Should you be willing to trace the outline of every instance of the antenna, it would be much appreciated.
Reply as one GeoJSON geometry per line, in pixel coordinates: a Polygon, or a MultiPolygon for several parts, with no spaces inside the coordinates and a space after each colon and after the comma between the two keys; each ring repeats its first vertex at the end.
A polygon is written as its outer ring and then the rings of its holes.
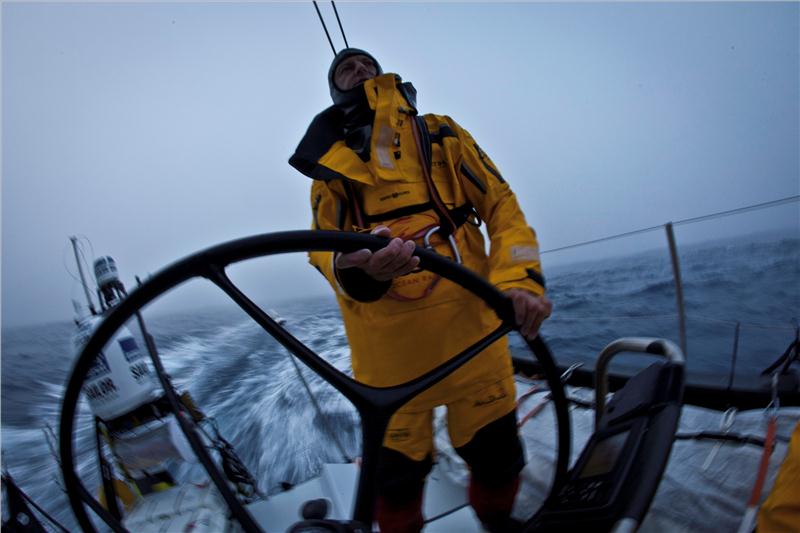
{"type": "Polygon", "coordinates": [[[104,256],[95,260],[94,265],[94,272],[98,287],[98,298],[104,310],[115,306],[127,296],[124,286],[119,278],[116,263],[112,257],[108,256],[104,256]]]}
{"type": "Polygon", "coordinates": [[[343,29],[341,21],[339,17],[338,12],[336,8],[335,3],[333,0],[331,0],[331,2],[341,33],[346,47],[349,48],[349,45],[346,38],[345,33],[343,29]]]}
{"type": "Polygon", "coordinates": [[[90,295],[81,264],[77,246],[77,238],[74,236],[70,237],[73,248],[81,282],[85,293],[89,308],[93,316],[97,314],[97,313],[90,295]]]}
{"type": "MultiPolygon", "coordinates": [[[[323,18],[317,4],[316,0],[312,0],[320,21],[322,25],[330,45],[334,55],[335,57],[337,53],[330,36],[323,18]]],[[[338,14],[337,17],[338,20],[338,14]]]]}

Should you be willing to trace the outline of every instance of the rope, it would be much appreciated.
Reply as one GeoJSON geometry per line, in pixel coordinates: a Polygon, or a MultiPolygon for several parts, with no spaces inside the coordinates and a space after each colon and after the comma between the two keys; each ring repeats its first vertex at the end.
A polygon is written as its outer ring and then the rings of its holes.
{"type": "MultiPolygon", "coordinates": [[[[530,419],[538,415],[552,398],[552,392],[548,392],[518,423],[517,427],[520,428],[530,419]]],[[[583,363],[574,363],[565,371],[561,374],[560,379],[562,386],[566,384],[575,370],[583,366],[583,363]]],[[[548,390],[535,385],[529,390],[520,396],[517,402],[517,409],[519,409],[523,400],[537,392],[548,390]]],[[[567,397],[567,401],[581,405],[586,403],[581,400],[575,399],[567,397]]]]}
{"type": "MultiPolygon", "coordinates": [[[[673,226],[690,224],[722,217],[776,206],[786,204],[800,200],[800,195],[795,195],[771,201],[733,209],[706,215],[684,219],[673,222],[673,226]]],[[[579,247],[587,245],[645,233],[661,229],[664,225],[658,225],[650,227],[626,232],[618,234],[581,242],[543,251],[540,254],[550,253],[579,247]]]]}
{"type": "Polygon", "coordinates": [[[314,6],[326,35],[334,55],[336,57],[336,50],[333,44],[332,40],[317,4],[316,0],[312,0],[314,6]]]}
{"type": "MultiPolygon", "coordinates": [[[[764,447],[766,443],[765,439],[756,436],[731,433],[724,433],[708,431],[699,431],[699,432],[677,433],[674,438],[677,440],[712,440],[730,442],[746,445],[751,445],[760,447],[764,447]]],[[[785,436],[775,434],[774,439],[788,445],[790,439],[785,436]]]]}
{"type": "Polygon", "coordinates": [[[519,409],[523,400],[532,395],[539,392],[546,390],[538,384],[534,384],[530,389],[518,397],[516,404],[517,409],[519,409]]]}
{"type": "Polygon", "coordinates": [[[539,414],[551,399],[552,395],[548,393],[545,397],[530,410],[518,423],[518,428],[520,428],[527,422],[532,418],[539,414]]]}
{"type": "Polygon", "coordinates": [[[308,397],[321,419],[326,431],[332,438],[342,456],[347,463],[352,463],[353,459],[348,456],[338,438],[336,433],[329,424],[327,417],[322,410],[315,397],[299,366],[292,355],[288,354],[298,376],[306,391],[308,397]]]}
{"type": "Polygon", "coordinates": [[[345,33],[343,29],[341,21],[339,17],[338,12],[336,8],[335,3],[333,0],[331,0],[331,3],[341,32],[345,45],[345,47],[349,48],[349,45],[346,38],[345,33]]]}
{"type": "Polygon", "coordinates": [[[759,466],[757,475],[750,498],[747,505],[747,510],[739,528],[738,533],[749,533],[753,530],[755,523],[756,515],[760,502],[762,489],[766,478],[769,461],[773,449],[776,431],[777,418],[771,415],[768,424],[764,447],[759,466]]]}

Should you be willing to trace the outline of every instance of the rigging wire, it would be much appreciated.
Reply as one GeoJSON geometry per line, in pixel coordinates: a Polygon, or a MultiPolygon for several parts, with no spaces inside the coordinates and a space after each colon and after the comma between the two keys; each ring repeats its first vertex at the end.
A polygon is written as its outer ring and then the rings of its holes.
{"type": "MultiPolygon", "coordinates": [[[[673,222],[673,226],[690,224],[713,219],[776,206],[786,204],[800,200],[800,195],[795,195],[776,200],[728,210],[706,215],[684,219],[673,222]]],[[[542,251],[542,254],[555,252],[580,247],[587,245],[621,238],[663,229],[663,225],[658,225],[595,239],[542,251]]]]}
{"type": "MultiPolygon", "coordinates": [[[[67,529],[59,522],[49,514],[41,507],[24,491],[19,487],[13,479],[8,471],[4,468],[2,474],[2,480],[5,486],[6,483],[14,486],[19,495],[25,502],[33,507],[37,511],[56,529],[64,533],[69,533],[69,530],[67,529]]],[[[6,525],[4,521],[3,525],[6,525]]]]}
{"type": "MultiPolygon", "coordinates": [[[[78,241],[76,247],[77,252],[79,257],[75,257],[77,261],[81,261],[86,268],[91,280],[93,280],[93,286],[95,289],[95,296],[98,296],[99,306],[103,311],[103,302],[99,298],[99,293],[96,292],[96,288],[98,285],[95,272],[93,268],[90,268],[89,264],[86,259],[85,251],[81,241],[78,241]]],[[[94,315],[96,314],[94,306],[94,300],[90,295],[91,293],[88,287],[83,287],[86,292],[87,302],[90,312],[94,315]]],[[[91,250],[92,258],[92,264],[94,261],[94,251],[90,241],[86,238],[91,250]]]]}
{"type": "MultiPolygon", "coordinates": [[[[320,21],[327,37],[329,43],[333,52],[334,56],[336,56],[336,50],[334,46],[326,25],[317,4],[316,0],[312,0],[320,21]]],[[[338,14],[337,17],[338,20],[338,14]]]]}
{"type": "MultiPolygon", "coordinates": [[[[559,315],[554,315],[550,317],[549,321],[574,321],[597,320],[603,321],[620,320],[643,320],[672,319],[676,317],[677,313],[670,313],[666,314],[628,315],[559,315]]],[[[694,314],[687,314],[686,318],[697,321],[704,321],[735,326],[739,323],[743,328],[754,329],[760,329],[784,331],[793,331],[797,328],[793,325],[768,324],[721,319],[717,318],[694,314]]]]}
{"type": "MultiPolygon", "coordinates": [[[[59,471],[61,468],[61,461],[57,451],[57,447],[58,439],[52,427],[49,423],[45,423],[45,428],[42,428],[45,438],[47,444],[51,454],[56,461],[59,467],[59,471]]],[[[65,495],[67,490],[63,487],[63,482],[53,474],[51,474],[52,479],[65,495]]]]}
{"type": "Polygon", "coordinates": [[[680,225],[689,224],[722,217],[761,209],[790,203],[800,200],[800,195],[795,195],[780,199],[729,210],[711,214],[680,220],[673,223],[673,225],[680,225]]]}
{"type": "MultiPolygon", "coordinates": [[[[81,281],[77,274],[71,269],[67,260],[67,256],[71,250],[70,249],[70,244],[65,244],[62,253],[62,263],[67,274],[76,281],[80,283],[81,281]]],[[[88,245],[93,259],[95,256],[93,246],[89,238],[83,234],[78,234],[76,237],[76,243],[79,249],[79,251],[83,256],[84,250],[83,252],[84,240],[88,245]]],[[[88,270],[88,263],[87,265],[84,256],[84,263],[88,270]]]]}
{"type": "Polygon", "coordinates": [[[92,243],[88,236],[84,234],[76,234],[76,243],[80,254],[83,259],[83,263],[87,270],[92,276],[96,283],[96,279],[94,276],[94,271],[86,260],[85,256],[86,252],[85,248],[88,244],[89,254],[92,259],[92,265],[96,256],[92,243]]]}
{"type": "MultiPolygon", "coordinates": [[[[85,234],[79,234],[74,236],[74,246],[75,258],[78,273],[81,273],[81,265],[85,266],[88,273],[91,277],[90,281],[94,280],[94,286],[97,287],[97,281],[94,269],[89,267],[89,264],[86,259],[86,245],[88,245],[93,263],[96,256],[91,240],[85,234]]],[[[62,262],[64,269],[67,273],[84,291],[90,311],[94,304],[88,291],[87,287],[84,286],[84,280],[79,277],[70,267],[66,257],[69,251],[70,245],[66,244],[62,253],[62,262]]],[[[71,297],[76,313],[80,313],[79,309],[83,304],[80,303],[80,297],[75,297],[75,286],[73,283],[71,297]]]]}
{"type": "Polygon", "coordinates": [[[62,256],[62,264],[64,269],[71,278],[80,284],[80,280],[77,274],[76,274],[70,269],[68,261],[67,256],[71,250],[69,244],[65,244],[63,249],[62,256]]]}
{"type": "Polygon", "coordinates": [[[588,245],[635,235],[663,229],[663,225],[659,225],[618,234],[581,242],[556,248],[542,251],[541,254],[549,253],[571,249],[588,245]]]}
{"type": "Polygon", "coordinates": [[[350,48],[346,38],[340,18],[338,14],[338,11],[336,7],[335,2],[331,0],[331,3],[341,32],[345,45],[346,48],[350,48]]]}
{"type": "Polygon", "coordinates": [[[313,393],[294,356],[290,352],[288,356],[300,380],[306,391],[308,397],[320,418],[325,429],[332,439],[346,463],[352,463],[353,459],[347,454],[336,433],[330,423],[326,414],[322,409],[313,393]]]}
{"type": "MultiPolygon", "coordinates": [[[[90,281],[94,280],[94,284],[96,287],[97,282],[94,270],[93,268],[90,268],[90,263],[87,261],[85,251],[79,241],[78,246],[78,253],[83,264],[91,277],[90,281]]],[[[91,255],[93,256],[93,250],[91,255]]],[[[94,260],[94,256],[92,259],[92,261],[94,260]]]]}

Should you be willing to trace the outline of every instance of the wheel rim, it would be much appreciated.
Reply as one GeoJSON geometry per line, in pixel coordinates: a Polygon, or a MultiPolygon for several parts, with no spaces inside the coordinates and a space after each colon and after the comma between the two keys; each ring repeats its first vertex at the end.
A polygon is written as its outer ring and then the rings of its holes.
{"type": "MultiPolygon", "coordinates": [[[[417,247],[415,254],[420,257],[420,267],[450,280],[484,300],[503,321],[500,327],[429,373],[406,384],[380,389],[360,384],[335,369],[274,321],[233,284],[224,272],[227,266],[250,259],[293,252],[324,251],[350,252],[365,248],[375,251],[386,245],[386,239],[369,235],[329,231],[295,231],[259,235],[228,242],[197,252],[165,268],[136,289],[100,323],[76,360],[65,391],[60,420],[60,455],[63,478],[73,512],[84,531],[95,531],[83,504],[88,505],[116,531],[124,529],[87,491],[75,472],[72,441],[75,415],[82,385],[94,359],[116,331],[146,305],[188,280],[201,277],[211,280],[268,333],[354,403],[361,414],[364,459],[367,459],[367,447],[374,456],[381,445],[386,422],[393,412],[408,400],[439,381],[468,361],[487,346],[513,329],[514,313],[511,301],[485,280],[472,272],[435,253],[417,247]]],[[[551,352],[538,336],[534,341],[526,341],[529,348],[542,365],[552,395],[558,431],[558,452],[551,495],[557,491],[566,479],[571,441],[567,400],[551,352]]],[[[356,504],[355,519],[371,525],[374,504],[371,486],[376,478],[376,465],[371,461],[363,461],[356,504]]],[[[214,480],[234,515],[248,532],[260,530],[254,520],[225,484],[214,480]]],[[[220,470],[213,464],[207,468],[213,479],[212,469],[220,470]]]]}

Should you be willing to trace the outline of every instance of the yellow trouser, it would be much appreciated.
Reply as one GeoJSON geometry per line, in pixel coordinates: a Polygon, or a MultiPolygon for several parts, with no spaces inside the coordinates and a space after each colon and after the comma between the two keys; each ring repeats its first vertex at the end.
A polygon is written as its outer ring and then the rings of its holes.
{"type": "MultiPolygon", "coordinates": [[[[468,443],[479,430],[488,424],[513,411],[516,405],[515,385],[513,376],[508,376],[474,393],[459,397],[446,404],[448,431],[453,448],[458,448],[468,443]]],[[[384,446],[402,453],[413,460],[420,461],[433,451],[433,410],[408,411],[402,408],[391,418],[384,441],[384,446]]]]}

